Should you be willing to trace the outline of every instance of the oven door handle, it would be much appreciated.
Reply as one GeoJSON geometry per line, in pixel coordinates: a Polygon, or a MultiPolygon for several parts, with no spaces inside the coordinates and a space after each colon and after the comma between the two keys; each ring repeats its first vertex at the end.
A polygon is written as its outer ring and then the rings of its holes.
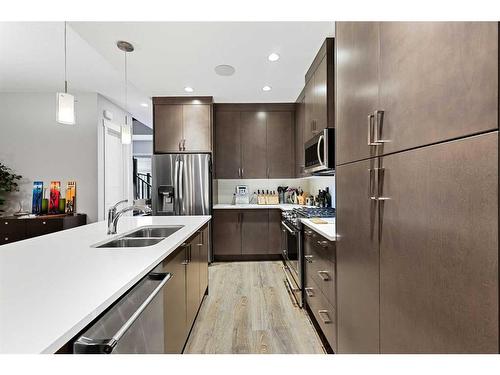
{"type": "Polygon", "coordinates": [[[281,223],[283,226],[284,227],[293,235],[296,235],[297,233],[298,232],[293,230],[287,225],[286,225],[284,221],[281,221],[281,223]]]}

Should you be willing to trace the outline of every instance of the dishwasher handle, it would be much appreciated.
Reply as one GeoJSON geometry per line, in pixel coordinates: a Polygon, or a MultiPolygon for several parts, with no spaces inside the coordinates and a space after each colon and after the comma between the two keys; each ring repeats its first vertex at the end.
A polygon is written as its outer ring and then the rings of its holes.
{"type": "Polygon", "coordinates": [[[75,345],[81,347],[85,353],[102,354],[110,354],[123,336],[139,317],[151,302],[155,298],[172,276],[172,273],[150,273],[147,277],[153,280],[162,280],[158,285],[123,325],[110,339],[91,339],[83,336],[79,338],[75,345]]]}

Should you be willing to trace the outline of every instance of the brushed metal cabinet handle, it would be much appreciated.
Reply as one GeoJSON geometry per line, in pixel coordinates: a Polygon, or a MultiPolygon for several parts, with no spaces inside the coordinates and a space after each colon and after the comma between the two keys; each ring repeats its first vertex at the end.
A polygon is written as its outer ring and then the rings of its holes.
{"type": "Polygon", "coordinates": [[[384,111],[382,110],[375,110],[373,114],[374,120],[374,138],[373,142],[377,145],[388,142],[387,140],[384,140],[380,137],[382,137],[382,133],[384,116],[384,111]]]}
{"type": "Polygon", "coordinates": [[[325,248],[328,247],[328,241],[324,240],[319,240],[318,239],[317,244],[320,246],[325,248]]]}
{"type": "Polygon", "coordinates": [[[323,322],[323,323],[328,324],[332,323],[332,322],[329,316],[328,311],[329,310],[318,310],[318,313],[320,317],[323,322]],[[326,318],[323,317],[326,316],[326,318]]]}
{"type": "Polygon", "coordinates": [[[317,271],[318,274],[323,281],[329,281],[330,279],[329,272],[327,271],[317,271]]]}
{"type": "Polygon", "coordinates": [[[313,263],[313,255],[306,255],[304,256],[308,264],[309,263],[313,263]]]}
{"type": "Polygon", "coordinates": [[[306,287],[305,290],[306,293],[308,297],[314,297],[314,289],[310,287],[306,287]]]}
{"type": "Polygon", "coordinates": [[[374,117],[376,116],[373,114],[369,114],[367,117],[367,145],[370,146],[376,146],[379,144],[373,141],[373,137],[375,130],[374,117]]]}
{"type": "Polygon", "coordinates": [[[243,179],[244,173],[244,168],[241,168],[241,176],[243,179]]]}

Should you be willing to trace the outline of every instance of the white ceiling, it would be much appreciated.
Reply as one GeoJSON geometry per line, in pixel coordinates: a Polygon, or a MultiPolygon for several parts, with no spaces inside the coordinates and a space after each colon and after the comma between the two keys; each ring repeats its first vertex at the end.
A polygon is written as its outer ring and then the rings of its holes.
{"type": "Polygon", "coordinates": [[[116,40],[127,40],[134,45],[135,51],[129,55],[129,80],[150,96],[173,95],[185,95],[184,86],[190,86],[196,90],[191,95],[213,95],[216,102],[287,102],[295,100],[304,84],[304,75],[325,37],[334,35],[334,22],[123,22],[72,22],[71,26],[91,45],[114,66],[118,69],[123,63],[123,55],[115,46],[116,40]],[[213,69],[220,64],[228,64],[235,67],[236,73],[230,77],[217,76],[213,69]],[[273,64],[266,57],[272,52],[280,53],[281,59],[273,64]],[[272,86],[271,92],[263,92],[262,87],[266,85],[272,86]]]}
{"type": "MultiPolygon", "coordinates": [[[[64,22],[0,22],[0,92],[55,92],[64,90],[64,22]]],[[[69,92],[76,94],[80,92],[98,92],[124,108],[124,85],[123,66],[120,70],[115,68],[91,46],[69,27],[68,32],[68,72],[69,92]]],[[[140,121],[150,126],[152,125],[151,107],[147,108],[142,107],[140,103],[149,103],[150,97],[129,82],[128,104],[128,111],[140,121]]]]}
{"type": "MultiPolygon", "coordinates": [[[[140,121],[151,126],[151,108],[143,108],[140,103],[149,103],[151,96],[188,95],[184,90],[184,86],[191,86],[195,90],[191,95],[212,95],[216,102],[289,102],[295,100],[304,84],[304,75],[325,37],[334,35],[334,22],[70,22],[68,30],[68,69],[69,91],[97,91],[123,107],[124,100],[123,71],[123,53],[116,48],[116,40],[127,40],[134,44],[135,51],[128,55],[129,99],[128,110],[140,121]],[[220,64],[231,64],[237,69],[232,77],[222,77],[215,74],[214,67],[220,64]],[[277,52],[281,57],[279,61],[272,63],[266,57],[272,52],[277,52]],[[263,85],[271,85],[272,91],[262,92],[263,85]]],[[[63,85],[63,22],[0,22],[0,92],[41,92],[62,90],[63,85]]]]}

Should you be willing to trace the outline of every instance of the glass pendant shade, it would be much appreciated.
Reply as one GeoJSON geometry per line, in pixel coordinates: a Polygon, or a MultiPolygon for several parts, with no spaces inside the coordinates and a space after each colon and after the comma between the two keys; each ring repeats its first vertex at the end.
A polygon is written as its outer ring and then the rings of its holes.
{"type": "Polygon", "coordinates": [[[131,130],[130,126],[126,123],[125,124],[121,126],[121,140],[122,144],[131,144],[132,138],[131,130]]]}
{"type": "Polygon", "coordinates": [[[59,123],[69,125],[75,125],[75,100],[73,95],[66,93],[56,93],[56,104],[57,102],[56,111],[56,121],[59,123]]]}

